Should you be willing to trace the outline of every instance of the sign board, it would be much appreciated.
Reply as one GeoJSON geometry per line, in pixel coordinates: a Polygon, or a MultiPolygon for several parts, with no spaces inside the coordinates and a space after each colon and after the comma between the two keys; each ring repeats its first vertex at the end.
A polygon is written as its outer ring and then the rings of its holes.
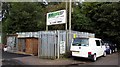
{"type": "Polygon", "coordinates": [[[64,54],[65,52],[65,41],[60,41],[60,54],[64,54]]]}
{"type": "Polygon", "coordinates": [[[59,11],[51,12],[47,13],[47,25],[53,25],[66,23],[66,10],[61,10],[59,11]]]}
{"type": "Polygon", "coordinates": [[[74,34],[74,38],[76,38],[76,34],[74,34]]]}

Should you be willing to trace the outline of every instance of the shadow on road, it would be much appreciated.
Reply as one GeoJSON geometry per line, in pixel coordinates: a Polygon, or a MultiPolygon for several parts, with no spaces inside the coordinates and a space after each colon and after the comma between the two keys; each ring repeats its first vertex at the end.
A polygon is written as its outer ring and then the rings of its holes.
{"type": "Polygon", "coordinates": [[[72,57],[73,60],[78,61],[87,62],[91,62],[91,60],[86,58],[80,57],[72,57]]]}
{"type": "Polygon", "coordinates": [[[3,66],[6,65],[22,65],[23,63],[18,60],[12,59],[5,59],[7,60],[2,60],[2,64],[3,66]]]}
{"type": "Polygon", "coordinates": [[[19,54],[7,52],[2,51],[2,59],[10,59],[20,57],[32,56],[30,55],[19,54]]]}

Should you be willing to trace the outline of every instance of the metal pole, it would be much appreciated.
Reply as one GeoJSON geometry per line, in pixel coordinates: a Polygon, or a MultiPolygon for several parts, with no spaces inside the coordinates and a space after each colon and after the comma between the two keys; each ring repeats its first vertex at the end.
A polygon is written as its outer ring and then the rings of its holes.
{"type": "Polygon", "coordinates": [[[69,9],[69,31],[71,31],[71,11],[72,7],[71,9],[72,3],[71,5],[71,0],[70,0],[69,9]]]}
{"type": "Polygon", "coordinates": [[[66,0],[66,52],[68,48],[67,49],[68,45],[68,36],[67,25],[67,16],[68,8],[68,4],[66,0]]]}
{"type": "Polygon", "coordinates": [[[66,32],[67,30],[67,14],[68,10],[67,7],[68,9],[68,4],[66,0],[66,32]]]}
{"type": "Polygon", "coordinates": [[[46,31],[48,31],[48,25],[46,25],[46,31]]]}
{"type": "MultiPolygon", "coordinates": [[[[42,43],[40,42],[40,35],[39,35],[39,37],[38,37],[38,58],[40,57],[40,43],[42,43]]],[[[40,33],[39,33],[40,34],[40,33]]]]}
{"type": "Polygon", "coordinates": [[[57,44],[58,54],[57,52],[58,56],[57,58],[59,59],[60,55],[60,52],[59,47],[60,49],[59,44],[59,31],[57,31],[58,35],[58,46],[57,44]]]}
{"type": "Polygon", "coordinates": [[[56,38],[57,40],[56,36],[57,34],[55,30],[55,36],[54,34],[55,39],[55,43],[54,47],[55,51],[55,60],[56,58],[57,54],[56,43],[57,45],[56,40],[57,42],[56,38]]]}
{"type": "MultiPolygon", "coordinates": [[[[69,38],[68,43],[69,45],[69,40],[71,40],[71,11],[72,7],[71,9],[72,4],[71,0],[70,0],[69,7],[69,29],[68,36],[69,37],[68,40],[69,38]],[[70,33],[70,37],[69,35],[70,33]]],[[[70,50],[68,49],[67,49],[68,51],[70,50]]],[[[69,49],[69,46],[68,47],[69,49]]]]}
{"type": "Polygon", "coordinates": [[[47,13],[46,19],[47,17],[46,22],[46,31],[48,31],[48,27],[47,23],[48,17],[47,19],[48,15],[47,13]]]}

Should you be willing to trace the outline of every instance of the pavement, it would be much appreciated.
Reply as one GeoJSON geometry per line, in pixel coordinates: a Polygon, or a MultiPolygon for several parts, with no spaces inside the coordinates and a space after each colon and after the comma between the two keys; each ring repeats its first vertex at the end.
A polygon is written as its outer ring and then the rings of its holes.
{"type": "Polygon", "coordinates": [[[2,59],[0,59],[0,67],[2,66],[2,59]]]}
{"type": "Polygon", "coordinates": [[[14,65],[12,64],[19,65],[17,64],[22,65],[64,65],[77,64],[84,64],[85,62],[80,61],[66,58],[54,59],[42,59],[36,56],[27,55],[21,54],[12,53],[8,52],[3,52],[2,54],[3,58],[2,56],[4,64],[3,65],[7,64],[8,66],[9,64],[14,65]]]}
{"type": "Polygon", "coordinates": [[[18,56],[20,57],[14,57],[10,60],[13,60],[17,63],[15,64],[22,65],[118,65],[118,53],[115,53],[111,55],[107,55],[106,57],[102,57],[98,58],[96,62],[91,62],[90,60],[83,58],[76,58],[75,60],[72,58],[67,58],[53,59],[55,60],[49,59],[42,59],[36,56],[24,55],[21,56],[21,55],[19,56],[20,55],[16,55],[18,56]]]}
{"type": "Polygon", "coordinates": [[[20,62],[20,64],[25,65],[64,65],[77,64],[84,64],[86,62],[77,61],[70,59],[65,59],[65,58],[50,60],[52,59],[41,59],[35,56],[26,56],[28,57],[15,58],[13,59],[15,60],[19,60],[20,62]]]}
{"type": "Polygon", "coordinates": [[[0,65],[63,65],[76,64],[83,64],[86,62],[76,61],[72,59],[68,59],[64,58],[51,60],[52,59],[42,59],[36,56],[27,55],[23,54],[19,54],[15,53],[5,52],[2,50],[2,46],[0,44],[0,58],[1,56],[0,61],[0,65]]]}

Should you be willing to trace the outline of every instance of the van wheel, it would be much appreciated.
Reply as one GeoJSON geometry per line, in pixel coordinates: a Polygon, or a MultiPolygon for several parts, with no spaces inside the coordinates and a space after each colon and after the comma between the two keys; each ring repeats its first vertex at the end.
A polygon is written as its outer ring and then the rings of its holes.
{"type": "Polygon", "coordinates": [[[115,52],[113,48],[113,54],[115,52]]]}
{"type": "Polygon", "coordinates": [[[117,48],[115,48],[115,52],[117,52],[117,48]]]}
{"type": "Polygon", "coordinates": [[[92,61],[95,62],[97,58],[95,54],[94,56],[93,54],[92,61]]]}
{"type": "Polygon", "coordinates": [[[106,57],[106,52],[104,50],[103,56],[106,57]]]}
{"type": "Polygon", "coordinates": [[[109,54],[112,54],[112,50],[110,48],[109,54]]]}

